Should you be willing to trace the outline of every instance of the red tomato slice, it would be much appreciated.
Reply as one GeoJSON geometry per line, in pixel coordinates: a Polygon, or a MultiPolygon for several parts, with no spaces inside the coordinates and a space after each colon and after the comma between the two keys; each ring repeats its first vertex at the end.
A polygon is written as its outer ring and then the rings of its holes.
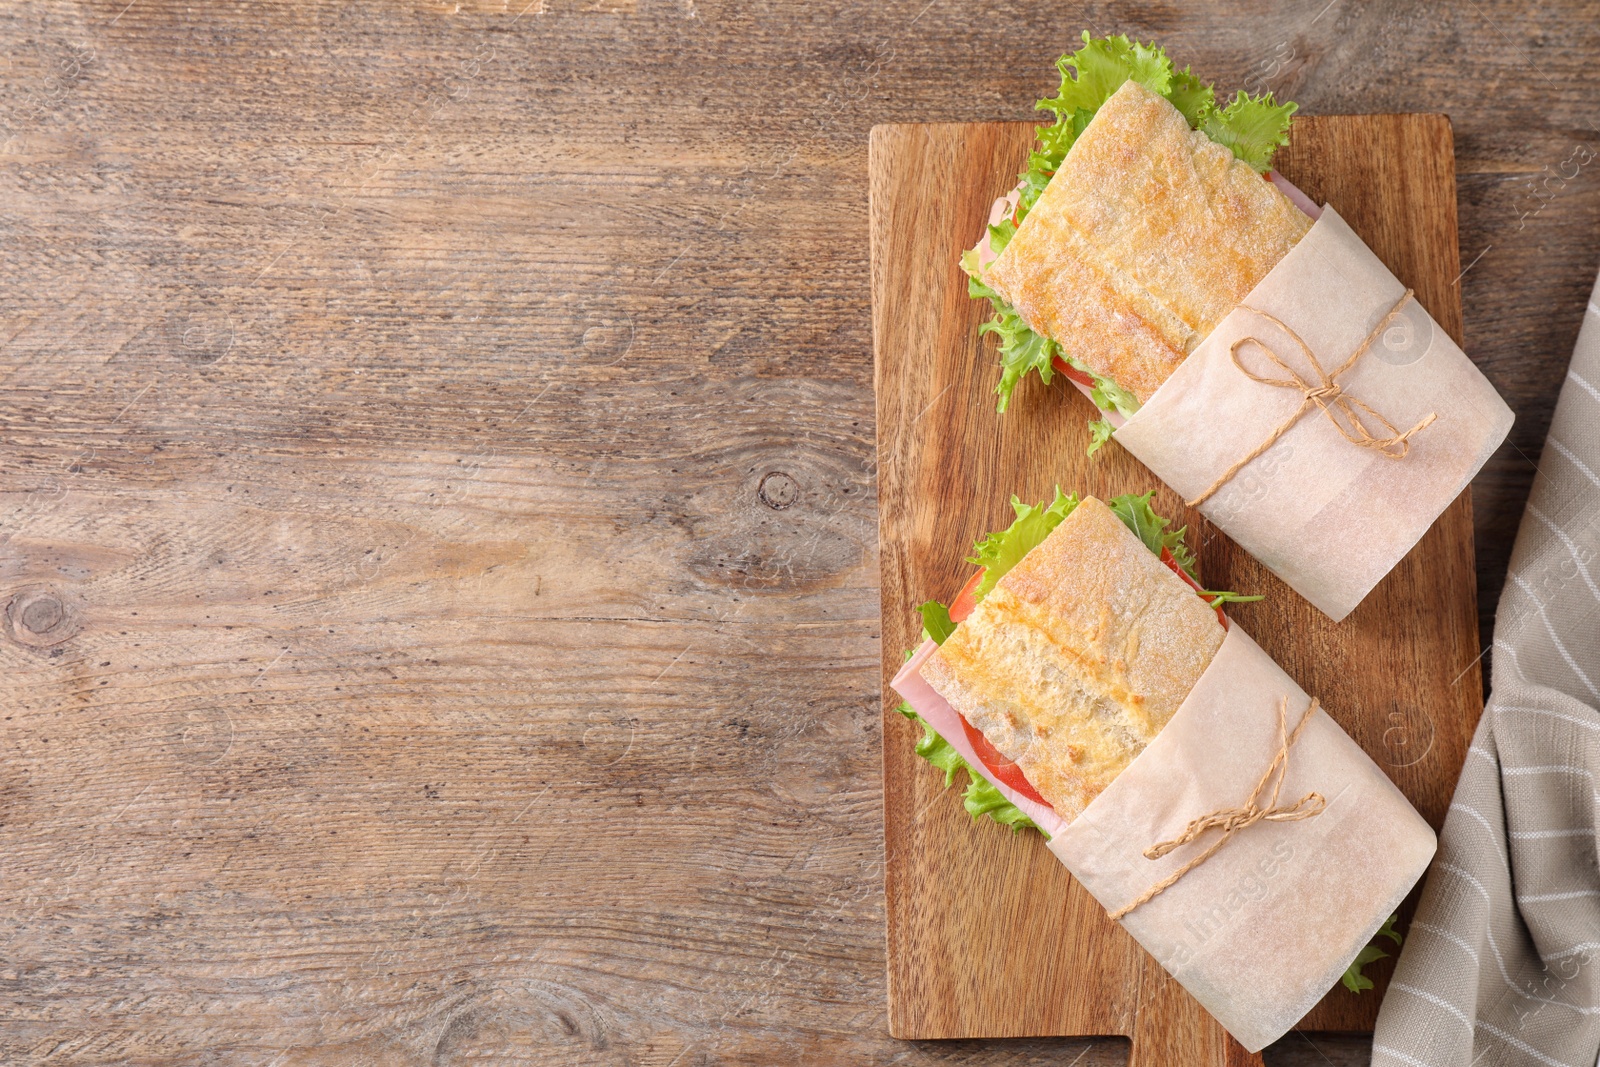
{"type": "Polygon", "coordinates": [[[1050,806],[1027,780],[1020,768],[1001,754],[980,731],[975,728],[962,716],[962,723],[967,737],[977,757],[995,778],[1019,794],[1039,804],[1050,806]]]}
{"type": "MultiPolygon", "coordinates": [[[[1013,762],[1008,760],[989,742],[985,736],[962,717],[963,728],[976,756],[993,777],[1018,793],[1048,808],[1049,805],[1027,780],[1020,768],[1013,762]]],[[[966,619],[976,607],[975,589],[984,577],[985,569],[980,568],[966,583],[951,603],[949,613],[952,621],[958,623],[966,619]]]]}
{"type": "Polygon", "coordinates": [[[949,614],[952,622],[958,623],[966,619],[976,607],[975,591],[985,572],[985,568],[980,568],[965,585],[954,599],[949,609],[949,614]]]}
{"type": "MultiPolygon", "coordinates": [[[[1172,555],[1169,549],[1163,547],[1159,558],[1198,594],[1203,593],[1203,589],[1181,566],[1172,555]]],[[[1224,630],[1228,630],[1228,621],[1220,605],[1215,610],[1219,623],[1223,626],[1224,630]]]]}
{"type": "Polygon", "coordinates": [[[1059,355],[1052,358],[1052,366],[1055,371],[1062,374],[1071,380],[1091,389],[1095,386],[1093,378],[1086,372],[1072,366],[1059,355]]]}

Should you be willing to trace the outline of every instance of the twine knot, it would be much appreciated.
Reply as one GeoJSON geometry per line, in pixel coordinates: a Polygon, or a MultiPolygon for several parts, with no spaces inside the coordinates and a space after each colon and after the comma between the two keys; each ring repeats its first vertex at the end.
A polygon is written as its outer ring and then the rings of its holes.
{"type": "Polygon", "coordinates": [[[1113,920],[1119,920],[1163,892],[1214,855],[1238,832],[1262,821],[1287,822],[1317,817],[1326,809],[1326,800],[1319,792],[1309,791],[1292,804],[1279,806],[1278,799],[1287,771],[1290,751],[1320,703],[1314,697],[1292,732],[1287,731],[1286,717],[1287,695],[1280,703],[1278,711],[1279,750],[1245,802],[1237,807],[1220,809],[1191,820],[1181,834],[1172,839],[1151,845],[1142,852],[1147,859],[1158,859],[1214,830],[1220,835],[1208,848],[1128,904],[1109,914],[1113,920]],[[1260,801],[1270,782],[1271,794],[1264,806],[1260,801]]]}
{"type": "Polygon", "coordinates": [[[1348,394],[1336,379],[1353,367],[1371,348],[1374,341],[1391,325],[1414,294],[1409,288],[1340,366],[1330,372],[1324,368],[1311,348],[1291,327],[1269,313],[1243,304],[1239,307],[1273,324],[1292,340],[1315,375],[1314,383],[1306,380],[1266,342],[1252,334],[1238,338],[1230,347],[1230,359],[1240,372],[1260,384],[1298,390],[1303,397],[1300,407],[1249,454],[1229,467],[1203,493],[1185,503],[1195,508],[1210,498],[1248,464],[1268,450],[1313,407],[1319,408],[1342,436],[1352,443],[1395,460],[1408,454],[1410,439],[1437,419],[1432,412],[1404,432],[1366,403],[1348,394]],[[1240,361],[1240,348],[1251,343],[1282,371],[1285,377],[1270,377],[1253,372],[1240,361]],[[1373,432],[1365,419],[1379,426],[1382,432],[1373,432]]]}

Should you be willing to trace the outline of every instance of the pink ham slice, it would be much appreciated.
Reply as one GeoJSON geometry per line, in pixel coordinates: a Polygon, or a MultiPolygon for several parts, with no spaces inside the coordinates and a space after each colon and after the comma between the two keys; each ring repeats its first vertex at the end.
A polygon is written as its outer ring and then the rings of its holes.
{"type": "Polygon", "coordinates": [[[1309,217],[1314,220],[1318,219],[1322,213],[1322,208],[1275,170],[1269,170],[1267,177],[1293,204],[1309,217]]]}
{"type": "MultiPolygon", "coordinates": [[[[1022,187],[1020,183],[1012,192],[994,202],[988,220],[988,226],[996,225],[1015,211],[1021,194],[1022,187]]],[[[977,255],[980,273],[998,257],[992,249],[987,227],[975,247],[977,255]]]]}
{"type": "Polygon", "coordinates": [[[905,699],[924,721],[951,745],[974,770],[995,786],[1004,797],[1028,815],[1047,835],[1054,836],[1067,825],[1052,809],[1021,795],[993,777],[978,758],[967,739],[961,716],[921,676],[922,665],[938,646],[931,639],[924,641],[891,682],[891,687],[905,699]]]}

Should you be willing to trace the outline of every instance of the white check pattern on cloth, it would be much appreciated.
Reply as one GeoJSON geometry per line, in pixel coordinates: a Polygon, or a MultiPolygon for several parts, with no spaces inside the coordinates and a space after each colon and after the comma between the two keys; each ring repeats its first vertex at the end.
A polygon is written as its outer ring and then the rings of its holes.
{"type": "Polygon", "coordinates": [[[1595,1067],[1600,1051],[1600,690],[1600,414],[1600,286],[1597,280],[1518,536],[1496,619],[1491,693],[1448,814],[1418,910],[1377,1022],[1373,1067],[1595,1067]]]}

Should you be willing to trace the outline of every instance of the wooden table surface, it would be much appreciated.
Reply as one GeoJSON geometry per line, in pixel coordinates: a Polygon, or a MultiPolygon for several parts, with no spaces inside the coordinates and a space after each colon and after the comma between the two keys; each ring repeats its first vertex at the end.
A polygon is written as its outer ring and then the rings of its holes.
{"type": "MultiPolygon", "coordinates": [[[[0,308],[0,737],[0,1062],[52,1064],[839,1064],[1117,1064],[1123,1041],[896,1043],[885,1030],[878,714],[878,586],[866,200],[867,131],[875,122],[1025,120],[1081,27],[1156,37],[1219,86],[1273,87],[1311,112],[1448,111],[1456,122],[1466,346],[1519,414],[1511,440],[1474,485],[1485,633],[1553,402],[1600,257],[1600,11],[1593,5],[1281,3],[984,9],[947,0],[749,8],[710,0],[502,0],[214,4],[107,2],[0,5],[0,308]]],[[[1272,1064],[1364,1063],[1360,1038],[1291,1038],[1267,1055],[1272,1064]]]]}

